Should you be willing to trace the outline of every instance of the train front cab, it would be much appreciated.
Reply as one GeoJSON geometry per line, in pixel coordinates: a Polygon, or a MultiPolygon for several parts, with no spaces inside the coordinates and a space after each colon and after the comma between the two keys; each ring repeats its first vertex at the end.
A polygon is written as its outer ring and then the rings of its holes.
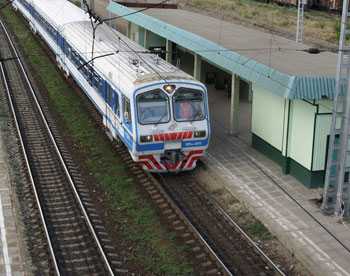
{"type": "Polygon", "coordinates": [[[136,128],[136,150],[134,153],[134,160],[142,164],[144,169],[149,171],[166,172],[174,172],[190,170],[196,166],[196,162],[203,154],[208,145],[210,133],[209,124],[209,118],[206,89],[202,85],[191,83],[174,83],[164,83],[152,85],[144,88],[138,89],[135,94],[135,115],[137,127],[136,128]]]}

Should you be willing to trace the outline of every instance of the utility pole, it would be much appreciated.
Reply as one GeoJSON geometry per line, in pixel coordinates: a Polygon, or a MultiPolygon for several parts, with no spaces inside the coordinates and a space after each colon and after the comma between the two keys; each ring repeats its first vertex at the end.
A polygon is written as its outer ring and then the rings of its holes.
{"type": "Polygon", "coordinates": [[[297,21],[297,25],[296,42],[298,43],[302,43],[303,24],[304,6],[304,0],[298,0],[298,8],[297,21]]]}
{"type": "Polygon", "coordinates": [[[341,30],[339,44],[337,70],[333,112],[328,154],[326,173],[323,197],[321,208],[328,211],[335,211],[335,215],[340,216],[344,215],[348,216],[350,212],[350,119],[350,85],[349,81],[350,77],[350,44],[349,39],[346,39],[346,34],[350,33],[348,18],[350,14],[348,11],[349,5],[349,0],[344,0],[342,11],[341,30]]]}

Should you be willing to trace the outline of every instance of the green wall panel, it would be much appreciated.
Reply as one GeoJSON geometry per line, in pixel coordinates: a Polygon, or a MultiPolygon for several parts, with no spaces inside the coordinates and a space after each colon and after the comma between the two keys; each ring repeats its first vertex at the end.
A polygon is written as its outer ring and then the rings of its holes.
{"type": "Polygon", "coordinates": [[[284,158],[279,150],[275,148],[262,139],[256,135],[253,134],[252,137],[252,147],[259,151],[278,164],[278,165],[283,166],[283,165],[285,162],[284,158]]]}
{"type": "Polygon", "coordinates": [[[275,148],[259,137],[253,134],[252,137],[252,147],[268,157],[269,158],[282,167],[282,169],[285,174],[289,174],[296,178],[299,181],[309,188],[316,188],[324,186],[324,170],[316,171],[311,171],[301,165],[294,160],[290,158],[286,158],[282,155],[280,151],[275,148]]]}

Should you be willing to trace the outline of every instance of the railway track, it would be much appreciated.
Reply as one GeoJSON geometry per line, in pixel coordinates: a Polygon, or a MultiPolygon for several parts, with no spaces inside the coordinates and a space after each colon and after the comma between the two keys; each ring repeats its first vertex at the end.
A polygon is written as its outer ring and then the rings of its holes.
{"type": "Polygon", "coordinates": [[[122,268],[122,264],[117,258],[115,248],[110,244],[110,240],[104,237],[103,225],[99,225],[98,215],[94,211],[93,204],[84,190],[84,186],[78,171],[75,167],[70,156],[58,134],[53,122],[49,117],[46,109],[40,107],[40,96],[35,94],[12,41],[1,19],[0,24],[0,42],[1,76],[6,89],[14,120],[18,133],[18,138],[22,147],[23,155],[28,172],[28,179],[32,186],[31,196],[27,189],[26,197],[31,197],[28,208],[33,210],[30,220],[32,224],[31,228],[36,232],[30,240],[34,245],[32,250],[42,252],[38,254],[42,259],[36,261],[40,263],[46,263],[46,268],[40,272],[44,275],[52,274],[59,275],[112,275],[116,273],[123,274],[128,272],[122,268]],[[100,231],[95,232],[94,227],[100,231]],[[38,228],[38,223],[43,226],[38,228]],[[46,235],[46,240],[41,239],[46,235]],[[98,240],[104,240],[103,244],[98,240]]]}
{"type": "Polygon", "coordinates": [[[162,187],[185,215],[196,227],[200,233],[225,265],[233,275],[285,275],[273,262],[239,226],[197,181],[192,178],[190,172],[176,175],[156,176],[162,187]]]}

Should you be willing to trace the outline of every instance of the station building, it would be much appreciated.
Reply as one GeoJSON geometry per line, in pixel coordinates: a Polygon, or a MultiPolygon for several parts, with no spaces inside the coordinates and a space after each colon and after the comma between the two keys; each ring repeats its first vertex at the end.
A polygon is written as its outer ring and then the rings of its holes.
{"type": "MultiPolygon", "coordinates": [[[[124,31],[128,37],[148,49],[160,48],[166,51],[165,59],[193,76],[207,85],[210,104],[211,118],[223,125],[229,133],[238,137],[279,164],[285,174],[290,174],[309,188],[323,187],[329,136],[331,124],[337,62],[337,55],[329,52],[316,53],[308,46],[268,33],[261,32],[196,13],[177,9],[149,9],[142,13],[132,14],[135,10],[111,1],[107,8],[112,17],[129,15],[123,18],[126,22],[124,31]]],[[[118,29],[123,26],[117,20],[118,29]]]]}

